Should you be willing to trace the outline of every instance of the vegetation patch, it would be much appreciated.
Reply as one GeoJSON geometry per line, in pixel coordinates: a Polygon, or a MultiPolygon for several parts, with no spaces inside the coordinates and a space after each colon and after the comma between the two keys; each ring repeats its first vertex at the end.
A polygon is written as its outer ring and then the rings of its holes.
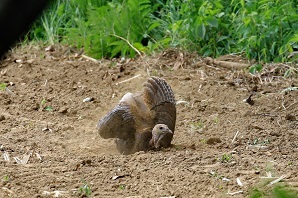
{"type": "MultiPolygon", "coordinates": [[[[261,1],[203,0],[163,0],[159,1],[155,0],[110,0],[94,1],[70,0],[66,1],[58,0],[53,3],[33,26],[28,35],[28,40],[42,40],[52,44],[56,42],[62,42],[84,49],[87,54],[96,58],[127,56],[132,57],[146,53],[151,53],[171,47],[194,51],[203,56],[210,56],[214,57],[226,54],[240,54],[257,61],[275,62],[293,61],[298,55],[292,52],[298,49],[298,24],[297,3],[293,0],[288,1],[284,0],[279,1],[267,0],[261,1]]],[[[261,68],[258,64],[249,69],[252,74],[261,68]]]]}

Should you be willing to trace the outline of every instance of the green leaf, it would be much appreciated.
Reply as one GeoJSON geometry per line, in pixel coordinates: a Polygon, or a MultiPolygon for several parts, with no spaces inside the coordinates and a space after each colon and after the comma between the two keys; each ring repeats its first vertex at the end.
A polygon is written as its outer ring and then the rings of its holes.
{"type": "Polygon", "coordinates": [[[211,26],[217,28],[218,28],[218,20],[217,19],[213,17],[209,17],[208,19],[207,17],[207,23],[211,26]]]}
{"type": "Polygon", "coordinates": [[[47,100],[43,99],[40,104],[41,106],[45,104],[47,102],[45,101],[47,100]]]}
{"type": "Polygon", "coordinates": [[[254,74],[261,71],[262,69],[263,68],[261,64],[256,64],[254,65],[249,68],[249,72],[252,74],[254,74]]]}
{"type": "Polygon", "coordinates": [[[140,43],[133,43],[133,46],[137,49],[141,51],[145,51],[145,47],[140,43]]]}
{"type": "Polygon", "coordinates": [[[226,36],[220,36],[217,41],[218,42],[225,40],[226,40],[230,37],[226,36]]]}
{"type": "Polygon", "coordinates": [[[5,90],[7,86],[6,83],[1,83],[0,86],[0,90],[4,91],[5,90]]]}
{"type": "Polygon", "coordinates": [[[156,23],[151,24],[148,29],[149,32],[157,27],[161,26],[160,25],[160,23],[158,22],[154,22],[156,23]]]}
{"type": "Polygon", "coordinates": [[[50,106],[46,106],[45,109],[47,111],[52,111],[54,109],[50,106]]]}
{"type": "Polygon", "coordinates": [[[57,14],[60,18],[65,12],[65,3],[61,3],[59,7],[57,9],[57,14]]]}
{"type": "Polygon", "coordinates": [[[284,78],[288,78],[291,74],[291,69],[289,69],[285,72],[284,77],[284,78]]]}
{"type": "Polygon", "coordinates": [[[123,45],[123,41],[121,40],[117,41],[115,41],[109,44],[109,46],[117,46],[121,45],[122,46],[123,45]]]}
{"type": "Polygon", "coordinates": [[[112,51],[111,52],[111,57],[114,57],[123,50],[124,47],[125,49],[125,46],[121,45],[117,45],[119,46],[114,47],[112,51]]]}
{"type": "Polygon", "coordinates": [[[298,42],[298,34],[294,34],[290,40],[288,41],[291,42],[298,42]]]}
{"type": "Polygon", "coordinates": [[[165,38],[163,39],[159,42],[163,45],[167,45],[173,40],[170,38],[165,38]]]}
{"type": "Polygon", "coordinates": [[[200,24],[198,27],[198,36],[202,39],[204,39],[206,34],[206,28],[204,24],[200,24]]]}

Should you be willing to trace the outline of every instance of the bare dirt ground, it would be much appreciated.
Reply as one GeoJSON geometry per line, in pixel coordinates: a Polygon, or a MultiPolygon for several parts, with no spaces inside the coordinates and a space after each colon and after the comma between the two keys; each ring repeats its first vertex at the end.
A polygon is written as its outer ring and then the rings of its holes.
{"type": "MultiPolygon", "coordinates": [[[[286,183],[289,187],[298,189],[298,91],[281,91],[287,88],[298,86],[298,79],[282,79],[285,66],[281,65],[269,66],[261,75],[251,76],[247,71],[226,69],[209,63],[197,56],[170,50],[161,54],[136,60],[101,60],[101,64],[76,56],[70,49],[56,46],[53,52],[47,52],[36,45],[14,50],[0,65],[0,83],[3,87],[0,91],[0,144],[1,148],[0,171],[0,197],[80,197],[91,193],[91,197],[247,197],[253,188],[266,185],[279,177],[284,176],[280,183],[286,183]],[[173,88],[177,102],[177,123],[172,148],[164,149],[159,151],[141,152],[126,156],[118,153],[113,140],[102,139],[96,132],[96,125],[99,119],[112,109],[126,92],[135,92],[142,89],[142,84],[147,79],[148,74],[164,78],[173,88]],[[250,103],[242,101],[249,97],[253,93],[250,103]],[[87,97],[93,98],[88,102],[82,102],[87,97]],[[226,194],[238,192],[234,195],[226,194]],[[268,179],[261,178],[272,176],[268,179]]],[[[228,56],[221,59],[241,63],[246,62],[238,57],[228,56]]]]}

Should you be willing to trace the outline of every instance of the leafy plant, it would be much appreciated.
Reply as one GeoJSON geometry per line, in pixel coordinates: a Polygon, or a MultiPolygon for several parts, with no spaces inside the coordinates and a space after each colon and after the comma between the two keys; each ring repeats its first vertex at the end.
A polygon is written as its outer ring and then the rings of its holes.
{"type": "Polygon", "coordinates": [[[3,181],[9,181],[10,179],[11,178],[7,175],[6,174],[3,178],[3,181]]]}
{"type": "Polygon", "coordinates": [[[193,122],[189,125],[191,125],[191,129],[194,130],[200,130],[204,128],[204,124],[203,121],[199,120],[197,122],[193,122]]]}
{"type": "Polygon", "coordinates": [[[273,196],[279,198],[293,198],[298,196],[298,191],[284,186],[275,186],[272,191],[273,196]]]}
{"type": "Polygon", "coordinates": [[[46,106],[44,109],[47,111],[52,111],[54,109],[50,106],[46,106]]]}
{"type": "MultiPolygon", "coordinates": [[[[84,1],[80,0],[57,0],[52,3],[48,10],[44,12],[40,18],[33,26],[28,36],[29,40],[45,40],[50,43],[63,42],[84,49],[87,54],[96,58],[107,57],[128,56],[132,57],[145,53],[149,53],[171,47],[184,49],[190,51],[195,51],[201,55],[214,57],[226,54],[235,53],[242,54],[250,59],[254,59],[260,62],[282,61],[292,60],[288,55],[298,48],[298,21],[297,4],[295,0],[282,0],[278,1],[268,0],[257,1],[213,0],[130,0],[88,0],[84,1]]],[[[250,73],[261,71],[261,65],[256,64],[250,68],[250,73]]]]}
{"type": "Polygon", "coordinates": [[[119,185],[119,189],[124,190],[125,189],[125,185],[124,184],[120,184],[122,185],[119,185]]]}
{"type": "Polygon", "coordinates": [[[44,99],[43,99],[40,104],[42,106],[46,104],[46,100],[44,99]]]}
{"type": "Polygon", "coordinates": [[[207,140],[205,139],[201,139],[200,142],[204,144],[208,143],[207,142],[207,140]]]}
{"type": "Polygon", "coordinates": [[[89,16],[87,20],[83,21],[79,19],[76,19],[77,24],[76,28],[69,29],[69,34],[68,41],[75,43],[77,47],[84,47],[86,52],[95,57],[100,57],[129,56],[134,57],[136,53],[142,52],[146,52],[146,48],[143,46],[142,42],[149,38],[149,33],[156,26],[151,26],[150,14],[152,11],[151,2],[148,0],[127,0],[122,3],[115,1],[110,2],[103,6],[99,7],[88,7],[89,16]]]}
{"type": "Polygon", "coordinates": [[[90,197],[92,192],[90,185],[86,182],[87,181],[83,179],[82,182],[83,182],[83,186],[82,187],[81,186],[79,190],[81,194],[86,195],[84,196],[90,197]]]}
{"type": "Polygon", "coordinates": [[[242,1],[238,2],[233,0],[231,4],[237,12],[235,12],[232,22],[238,25],[232,26],[231,32],[238,42],[238,44],[246,54],[248,58],[254,58],[258,60],[271,61],[269,60],[278,61],[282,61],[286,58],[287,53],[293,51],[293,47],[297,46],[297,39],[294,43],[293,35],[297,34],[297,28],[298,26],[296,22],[298,18],[297,7],[294,1],[287,1],[283,0],[279,1],[268,0],[258,1],[252,1],[246,2],[242,1]]]}
{"type": "Polygon", "coordinates": [[[223,154],[221,160],[221,162],[226,162],[227,163],[231,161],[232,159],[232,154],[223,154]]]}
{"type": "Polygon", "coordinates": [[[289,187],[285,185],[275,185],[274,187],[262,186],[261,186],[258,188],[256,188],[256,187],[251,190],[250,189],[249,197],[252,198],[261,198],[265,197],[284,198],[296,198],[298,194],[298,191],[289,187]]]}
{"type": "Polygon", "coordinates": [[[266,145],[270,143],[270,140],[269,139],[265,139],[257,138],[253,140],[252,145],[262,145],[262,146],[266,145]]]}
{"type": "Polygon", "coordinates": [[[249,72],[252,74],[254,74],[261,71],[263,68],[261,64],[256,64],[252,65],[249,69],[249,72]]]}
{"type": "Polygon", "coordinates": [[[0,85],[0,89],[1,91],[5,91],[6,87],[7,87],[6,83],[1,83],[0,85]]]}
{"type": "Polygon", "coordinates": [[[50,106],[45,106],[46,102],[47,102],[46,99],[43,99],[40,103],[40,109],[45,109],[47,111],[51,111],[54,109],[50,106]]]}

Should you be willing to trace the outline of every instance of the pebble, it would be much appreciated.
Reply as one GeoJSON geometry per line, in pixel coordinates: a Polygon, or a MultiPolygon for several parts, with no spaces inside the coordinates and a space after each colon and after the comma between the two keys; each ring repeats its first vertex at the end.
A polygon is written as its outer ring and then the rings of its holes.
{"type": "Polygon", "coordinates": [[[94,98],[90,97],[88,97],[84,99],[83,102],[90,102],[94,100],[94,98]]]}

